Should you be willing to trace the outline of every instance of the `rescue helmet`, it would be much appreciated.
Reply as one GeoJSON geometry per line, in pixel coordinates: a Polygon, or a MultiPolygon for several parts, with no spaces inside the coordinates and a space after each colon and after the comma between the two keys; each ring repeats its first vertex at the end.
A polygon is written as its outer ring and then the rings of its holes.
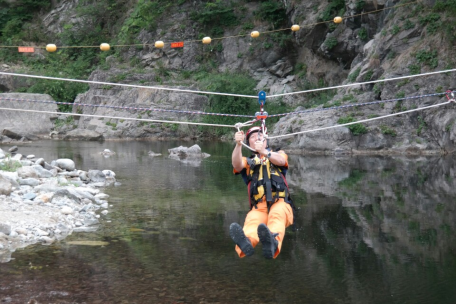
{"type": "MultiPolygon", "coordinates": [[[[259,126],[254,126],[247,130],[245,140],[247,145],[249,143],[249,139],[252,134],[258,132],[262,132],[262,128],[259,126]]],[[[265,126],[265,134],[267,134],[267,129],[265,126]]]]}

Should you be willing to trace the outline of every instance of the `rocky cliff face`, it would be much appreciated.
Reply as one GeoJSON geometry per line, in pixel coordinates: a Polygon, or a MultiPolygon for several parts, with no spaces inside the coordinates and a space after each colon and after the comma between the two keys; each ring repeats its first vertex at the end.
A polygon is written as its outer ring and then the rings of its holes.
{"type": "MultiPolygon", "coordinates": [[[[5,137],[5,140],[12,139],[18,140],[25,139],[33,139],[43,135],[48,136],[54,125],[53,121],[58,117],[54,114],[49,114],[29,112],[4,110],[0,110],[0,130],[2,130],[2,134],[0,134],[0,138],[5,137]]],[[[34,111],[49,112],[57,112],[57,105],[47,103],[43,103],[43,101],[53,101],[49,95],[39,94],[9,93],[0,94],[0,108],[17,109],[25,109],[34,111]],[[29,102],[24,100],[35,100],[35,102],[29,102]]]]}
{"type": "MultiPolygon", "coordinates": [[[[247,73],[258,82],[252,96],[264,89],[268,95],[301,91],[320,87],[386,79],[420,73],[454,68],[451,28],[454,18],[435,2],[422,0],[411,3],[390,0],[360,1],[267,1],[267,10],[264,2],[236,1],[229,4],[180,1],[176,4],[166,4],[160,14],[155,13],[154,26],[138,29],[128,38],[137,45],[118,48],[114,56],[108,56],[100,69],[92,73],[89,79],[134,84],[201,89],[196,73],[201,71],[222,73],[227,71],[237,73],[247,73]],[[156,40],[170,41],[185,41],[184,47],[156,49],[153,45],[156,40]],[[263,32],[292,25],[300,24],[300,31],[263,32]],[[203,45],[200,41],[202,36],[231,37],[203,45]],[[344,17],[342,24],[324,23],[337,15],[344,17]],[[253,29],[265,33],[254,39],[248,35],[253,29]]],[[[388,153],[411,154],[446,153],[454,151],[454,113],[452,105],[374,121],[352,128],[343,127],[275,140],[276,144],[296,153],[388,153]]],[[[273,128],[271,135],[281,135],[380,116],[438,103],[447,99],[443,95],[412,99],[406,97],[443,92],[456,86],[452,73],[372,84],[358,85],[329,91],[295,94],[268,100],[266,111],[271,104],[283,104],[295,110],[317,109],[375,101],[398,100],[366,106],[361,106],[284,116],[273,128]]],[[[78,107],[72,110],[84,114],[133,117],[148,117],[153,119],[199,121],[200,117],[177,114],[154,112],[153,109],[205,110],[208,105],[208,96],[154,90],[104,86],[91,86],[87,92],[78,96],[75,103],[105,106],[140,107],[148,110],[78,107]]],[[[77,128],[89,128],[102,133],[107,138],[159,138],[200,136],[195,128],[106,119],[81,118],[77,128]]],[[[82,3],[73,0],[60,2],[42,19],[48,34],[57,36],[65,30],[74,34],[96,21],[81,14],[82,3]]],[[[129,2],[119,17],[120,36],[139,19],[138,7],[129,2]]],[[[5,91],[14,90],[14,81],[9,77],[2,77],[1,84],[5,91]]]]}

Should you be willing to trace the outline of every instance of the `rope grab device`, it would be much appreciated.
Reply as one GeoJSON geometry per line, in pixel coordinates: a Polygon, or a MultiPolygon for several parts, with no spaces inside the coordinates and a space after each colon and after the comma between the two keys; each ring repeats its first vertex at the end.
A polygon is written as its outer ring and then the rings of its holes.
{"type": "MultiPolygon", "coordinates": [[[[263,141],[267,140],[266,123],[266,118],[268,117],[268,113],[264,110],[264,106],[266,102],[266,92],[262,91],[260,91],[258,95],[258,102],[260,106],[260,111],[255,113],[255,118],[252,120],[248,121],[244,123],[239,123],[235,124],[235,126],[240,132],[240,128],[245,126],[249,126],[258,121],[262,122],[261,123],[261,130],[263,141]]],[[[254,152],[256,152],[255,150],[245,143],[241,142],[243,146],[254,152]]]]}

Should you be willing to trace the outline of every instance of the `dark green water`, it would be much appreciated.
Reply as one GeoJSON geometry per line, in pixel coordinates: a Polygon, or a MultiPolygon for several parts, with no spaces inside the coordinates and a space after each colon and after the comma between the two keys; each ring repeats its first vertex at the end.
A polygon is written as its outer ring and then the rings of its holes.
{"type": "Polygon", "coordinates": [[[234,220],[242,224],[248,209],[246,189],[240,177],[231,174],[231,144],[215,143],[199,143],[203,151],[212,155],[200,163],[184,163],[167,158],[167,149],[182,145],[189,146],[195,143],[175,142],[108,142],[102,143],[53,141],[33,143],[21,146],[19,152],[43,157],[48,161],[58,158],[73,158],[78,169],[109,169],[114,171],[122,185],[105,189],[112,206],[98,231],[93,233],[75,233],[63,241],[49,246],[33,246],[14,252],[12,262],[0,264],[0,303],[26,303],[33,298],[39,303],[456,303],[456,179],[456,165],[452,158],[414,158],[357,157],[349,158],[290,156],[289,182],[295,202],[301,208],[296,220],[298,232],[288,229],[281,255],[275,260],[264,260],[259,247],[252,258],[238,259],[227,229],[234,220]],[[74,246],[66,242],[75,240],[97,240],[109,242],[105,247],[74,246]],[[115,156],[106,158],[98,154],[106,148],[116,152],[115,156]],[[147,155],[149,150],[165,154],[154,158],[147,155]]]}

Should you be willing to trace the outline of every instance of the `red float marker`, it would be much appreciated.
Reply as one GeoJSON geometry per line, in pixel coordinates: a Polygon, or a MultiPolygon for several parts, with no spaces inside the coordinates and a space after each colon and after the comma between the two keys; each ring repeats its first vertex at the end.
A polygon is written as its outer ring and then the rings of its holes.
{"type": "Polygon", "coordinates": [[[171,43],[171,48],[179,48],[184,47],[184,42],[175,42],[171,43]]]}
{"type": "Polygon", "coordinates": [[[29,53],[33,53],[34,51],[34,47],[18,47],[18,52],[29,53]]]}

